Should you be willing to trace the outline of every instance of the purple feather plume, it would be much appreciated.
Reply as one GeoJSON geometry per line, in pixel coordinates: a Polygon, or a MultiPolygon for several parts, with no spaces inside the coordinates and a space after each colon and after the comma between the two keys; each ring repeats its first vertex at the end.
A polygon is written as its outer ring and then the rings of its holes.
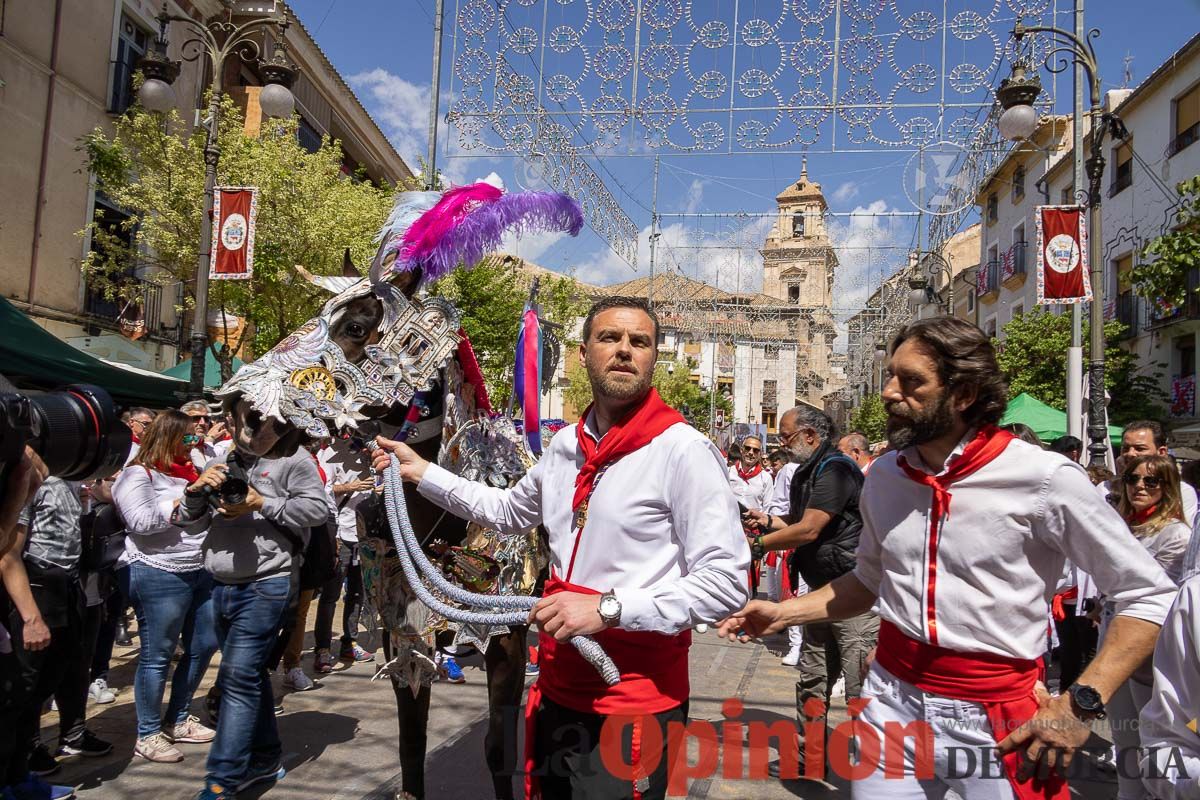
{"type": "Polygon", "coordinates": [[[566,194],[547,192],[522,192],[504,195],[469,212],[459,223],[444,234],[436,244],[418,259],[402,262],[403,255],[392,269],[406,271],[418,266],[422,268],[424,281],[434,281],[448,274],[458,266],[474,267],[486,254],[499,248],[506,232],[512,231],[518,235],[540,231],[561,231],[576,236],[585,222],[578,202],[566,194]]]}

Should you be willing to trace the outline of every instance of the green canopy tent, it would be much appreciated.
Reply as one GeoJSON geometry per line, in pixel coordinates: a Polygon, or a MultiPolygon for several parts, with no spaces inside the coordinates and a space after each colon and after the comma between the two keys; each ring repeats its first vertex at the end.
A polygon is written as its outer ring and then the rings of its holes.
{"type": "Polygon", "coordinates": [[[4,298],[0,297],[0,373],[19,387],[52,390],[69,384],[90,383],[105,388],[119,405],[140,405],[159,408],[178,405],[186,395],[187,382],[122,366],[99,359],[64,342],[40,326],[4,298]]]}
{"type": "MultiPolygon", "coordinates": [[[[1046,445],[1058,438],[1067,434],[1067,414],[1045,404],[1027,393],[1022,393],[1008,402],[1007,410],[1000,423],[1002,425],[1021,423],[1028,425],[1046,445]]],[[[1115,449],[1120,447],[1122,431],[1120,427],[1110,425],[1108,429],[1110,438],[1115,449]]]]}
{"type": "MultiPolygon", "coordinates": [[[[213,353],[211,348],[206,348],[205,355],[205,366],[204,385],[206,390],[212,390],[218,388],[222,383],[220,376],[220,365],[213,353]]],[[[190,381],[192,362],[188,359],[175,366],[163,371],[161,374],[182,380],[186,383],[190,381]]],[[[244,362],[234,356],[232,363],[232,367],[235,374],[244,362]]]]}

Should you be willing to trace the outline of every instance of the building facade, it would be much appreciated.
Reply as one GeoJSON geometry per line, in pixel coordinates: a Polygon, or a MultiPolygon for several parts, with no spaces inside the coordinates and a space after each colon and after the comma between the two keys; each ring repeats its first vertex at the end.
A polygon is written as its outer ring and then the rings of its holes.
{"type": "MultiPolygon", "coordinates": [[[[80,267],[92,243],[79,233],[94,219],[115,230],[128,216],[105,198],[88,173],[77,142],[97,127],[105,128],[133,102],[132,76],[157,32],[161,0],[44,0],[21,4],[21,14],[10,5],[0,25],[0,142],[0,192],[26,201],[9,203],[0,230],[0,292],[54,335],[94,355],[158,372],[177,363],[185,322],[175,310],[182,304],[183,286],[163,286],[147,280],[146,266],[130,264],[128,281],[139,286],[148,334],[134,342],[118,334],[119,304],[88,288],[80,267]]],[[[412,174],[304,28],[282,2],[274,5],[292,20],[286,44],[301,73],[293,88],[303,144],[319,148],[323,133],[342,141],[347,174],[362,174],[384,186],[412,178],[412,174]]],[[[182,118],[194,124],[208,81],[200,63],[185,60],[174,88],[182,118]]],[[[263,81],[252,67],[231,58],[224,82],[248,114],[248,128],[252,129],[257,113],[256,91],[263,81]]],[[[166,10],[203,22],[225,12],[220,0],[170,0],[166,10]]],[[[178,59],[186,38],[176,22],[169,33],[169,58],[178,59]]]]}

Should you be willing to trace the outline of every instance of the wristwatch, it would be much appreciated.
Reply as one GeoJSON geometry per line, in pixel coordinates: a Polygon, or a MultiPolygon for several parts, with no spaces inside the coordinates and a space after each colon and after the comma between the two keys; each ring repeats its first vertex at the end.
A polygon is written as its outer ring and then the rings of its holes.
{"type": "Polygon", "coordinates": [[[762,541],[763,537],[760,535],[753,538],[750,546],[752,558],[754,561],[762,560],[765,554],[765,549],[762,541]]]}
{"type": "Polygon", "coordinates": [[[1071,697],[1074,705],[1087,719],[1096,719],[1103,720],[1107,716],[1104,704],[1098,691],[1091,686],[1080,684],[1073,684],[1067,690],[1071,697]]]}
{"type": "Polygon", "coordinates": [[[615,595],[615,591],[611,589],[601,595],[598,613],[606,627],[616,627],[620,622],[622,609],[622,605],[615,595]]]}

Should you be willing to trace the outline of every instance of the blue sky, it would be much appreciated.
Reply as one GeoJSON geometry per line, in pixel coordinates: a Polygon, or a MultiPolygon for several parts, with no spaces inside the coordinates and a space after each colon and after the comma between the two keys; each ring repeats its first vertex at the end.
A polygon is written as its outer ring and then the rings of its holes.
{"type": "MultiPolygon", "coordinates": [[[[799,176],[802,144],[794,144],[777,152],[716,152],[699,155],[662,152],[657,208],[664,214],[747,212],[742,218],[664,217],[660,268],[710,280],[727,289],[755,290],[761,265],[756,249],[765,233],[774,196],[799,176]]],[[[410,165],[425,153],[431,76],[434,0],[289,0],[292,7],[410,165]]],[[[808,152],[808,176],[822,184],[832,212],[834,233],[843,249],[834,305],[844,311],[859,306],[868,291],[902,262],[904,251],[916,244],[914,204],[903,189],[903,173],[913,149],[855,146],[842,126],[840,145],[831,146],[828,131],[808,152]]],[[[542,265],[594,283],[611,283],[646,274],[653,185],[652,150],[629,135],[614,149],[635,155],[588,157],[594,169],[639,231],[637,272],[619,258],[588,228],[575,240],[539,235],[511,245],[509,249],[542,265]]],[[[1102,30],[1096,45],[1107,89],[1124,84],[1127,57],[1134,87],[1200,28],[1200,0],[1153,0],[1136,13],[1122,0],[1089,0],[1085,22],[1102,30]]],[[[964,25],[987,16],[988,30],[968,34],[974,41],[950,40],[954,58],[970,62],[991,36],[1005,40],[1015,16],[1012,8],[1057,9],[1059,25],[1070,26],[1069,0],[948,0],[951,14],[964,25]]],[[[475,180],[495,171],[510,188],[543,188],[518,158],[481,156],[458,146],[456,131],[443,129],[438,166],[457,182],[475,180]]],[[[560,23],[583,28],[580,0],[476,0],[488,14],[504,7],[495,30],[513,35],[526,24],[548,32],[560,23]]],[[[470,0],[447,0],[441,95],[443,112],[462,96],[462,81],[451,82],[452,58],[468,44],[455,16],[470,0]]],[[[898,66],[882,63],[866,84],[884,96],[906,64],[937,58],[911,42],[906,50],[863,51],[863,60],[885,59],[898,66]]],[[[781,0],[742,0],[740,19],[734,21],[732,0],[691,0],[692,14],[701,6],[712,24],[738,27],[757,12],[767,18],[779,8],[781,0]]],[[[597,18],[583,36],[597,55],[587,80],[580,81],[577,99],[550,108],[577,108],[576,102],[591,103],[600,92],[597,74],[605,20],[597,18]]],[[[553,65],[555,55],[537,48],[524,64],[529,74],[557,69],[571,72],[571,64],[553,65]]],[[[893,0],[888,12],[918,15],[925,7],[942,9],[942,0],[893,0]]],[[[643,0],[643,18],[684,7],[681,0],[643,0]]],[[[841,36],[863,34],[868,45],[875,25],[846,18],[841,36]]],[[[635,0],[594,0],[589,4],[597,14],[633,7],[635,0]]],[[[1055,111],[1069,111],[1069,81],[1061,78],[1055,111]]],[[[740,66],[712,62],[715,73],[742,75],[747,65],[743,54],[740,66]]],[[[977,77],[974,85],[1008,74],[1008,61],[977,77]]],[[[830,41],[833,32],[810,24],[802,35],[830,41]]],[[[726,129],[756,118],[770,117],[770,112],[748,112],[726,129]]],[[[819,8],[833,0],[795,0],[796,7],[819,8]]],[[[787,75],[788,65],[763,63],[764,71],[787,75]]],[[[869,6],[882,0],[845,0],[843,7],[869,6]]],[[[678,81],[669,90],[682,102],[678,81]]],[[[483,49],[495,53],[494,41],[486,40],[483,49]]],[[[726,140],[720,149],[742,149],[726,140]]],[[[743,40],[754,33],[742,26],[743,40]]],[[[930,36],[931,51],[940,39],[930,36]]]]}

